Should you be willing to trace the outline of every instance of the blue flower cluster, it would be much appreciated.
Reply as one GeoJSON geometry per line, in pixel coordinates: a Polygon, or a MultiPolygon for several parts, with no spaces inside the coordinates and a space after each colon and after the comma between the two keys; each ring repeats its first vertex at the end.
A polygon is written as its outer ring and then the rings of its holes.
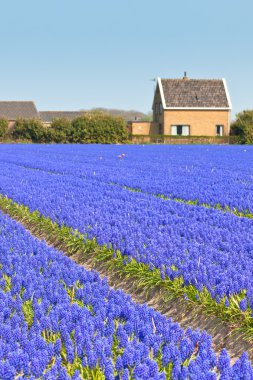
{"type": "MultiPolygon", "coordinates": [[[[125,160],[129,158],[118,159],[116,153],[123,147],[83,146],[4,146],[0,161],[0,193],[28,206],[31,210],[35,210],[57,222],[77,229],[91,238],[95,237],[100,245],[106,244],[141,262],[160,269],[163,276],[166,275],[172,279],[182,276],[186,285],[193,285],[200,291],[205,287],[217,302],[226,297],[225,305],[229,307],[229,298],[233,295],[244,292],[246,296],[239,302],[242,313],[249,308],[253,309],[253,280],[252,276],[253,260],[253,220],[245,218],[241,218],[212,209],[196,206],[191,206],[161,199],[142,193],[135,193],[100,180],[104,176],[109,178],[111,172],[116,173],[118,166],[112,164],[112,152],[115,160],[125,160]],[[101,151],[111,157],[108,163],[99,164],[104,156],[94,156],[101,151]],[[90,160],[88,154],[94,150],[90,160]]],[[[167,147],[168,150],[175,149],[187,155],[195,150],[197,156],[206,149],[213,151],[212,157],[223,149],[230,158],[230,149],[238,157],[241,147],[167,147]]],[[[165,147],[161,151],[154,147],[150,147],[159,154],[157,160],[149,160],[154,176],[152,183],[156,184],[155,162],[161,162],[165,147]]],[[[125,179],[132,182],[133,168],[125,167],[125,179]]],[[[141,150],[149,147],[124,147],[131,152],[141,150]]],[[[224,164],[225,168],[229,166],[227,159],[224,164]]],[[[192,183],[199,183],[193,176],[192,183]]],[[[140,166],[136,165],[137,169],[142,173],[140,166]]],[[[244,174],[250,170],[247,165],[244,174]]]]}
{"type": "Polygon", "coordinates": [[[123,292],[110,289],[105,278],[102,281],[97,273],[86,271],[59,252],[36,239],[17,223],[0,213],[0,379],[7,379],[80,379],[91,378],[86,371],[97,371],[97,378],[102,374],[106,380],[125,379],[165,379],[171,372],[173,379],[240,379],[253,379],[253,369],[245,354],[232,366],[229,356],[224,349],[218,358],[211,347],[211,337],[206,334],[191,330],[184,331],[170,319],[166,318],[145,305],[137,305],[123,292]]]}

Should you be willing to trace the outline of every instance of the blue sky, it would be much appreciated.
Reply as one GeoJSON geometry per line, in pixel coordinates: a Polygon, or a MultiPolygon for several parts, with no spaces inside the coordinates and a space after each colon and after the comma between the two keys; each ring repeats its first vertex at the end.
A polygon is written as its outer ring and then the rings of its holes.
{"type": "Polygon", "coordinates": [[[159,76],[169,78],[182,77],[184,70],[191,78],[226,78],[232,101],[234,114],[244,109],[253,108],[253,41],[252,22],[253,0],[176,0],[90,0],[9,0],[1,2],[0,8],[1,14],[0,31],[1,53],[0,100],[34,100],[39,110],[74,110],[98,107],[133,109],[148,112],[151,108],[154,84],[150,79],[159,76]]]}

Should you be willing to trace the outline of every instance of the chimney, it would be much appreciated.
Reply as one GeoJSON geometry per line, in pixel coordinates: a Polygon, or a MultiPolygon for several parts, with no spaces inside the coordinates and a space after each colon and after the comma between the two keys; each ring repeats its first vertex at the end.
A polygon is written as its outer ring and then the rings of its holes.
{"type": "Polygon", "coordinates": [[[183,80],[188,80],[189,78],[188,79],[187,74],[185,70],[183,80]]]}

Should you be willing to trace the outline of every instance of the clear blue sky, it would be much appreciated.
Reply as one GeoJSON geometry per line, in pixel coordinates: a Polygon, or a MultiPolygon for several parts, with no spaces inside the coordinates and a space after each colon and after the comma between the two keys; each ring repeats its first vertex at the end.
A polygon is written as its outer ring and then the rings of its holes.
{"type": "Polygon", "coordinates": [[[253,29],[252,22],[253,4],[252,0],[99,0],[9,0],[1,2],[0,10],[1,14],[0,31],[1,51],[0,100],[34,100],[39,110],[74,110],[101,107],[135,109],[146,112],[151,109],[154,86],[150,79],[158,76],[170,78],[181,77],[186,69],[189,78],[226,78],[233,103],[233,114],[243,109],[253,108],[253,29]]]}

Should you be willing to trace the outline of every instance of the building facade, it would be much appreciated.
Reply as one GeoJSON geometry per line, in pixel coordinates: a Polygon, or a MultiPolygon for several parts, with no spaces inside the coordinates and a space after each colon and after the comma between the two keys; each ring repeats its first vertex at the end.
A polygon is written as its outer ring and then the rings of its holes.
{"type": "Polygon", "coordinates": [[[164,79],[158,78],[155,90],[152,109],[153,109],[153,120],[148,127],[148,123],[133,122],[131,126],[131,133],[134,135],[143,135],[154,134],[170,136],[205,136],[209,137],[224,136],[228,136],[230,131],[230,117],[232,106],[225,79],[189,79],[186,75],[181,79],[164,79]]]}

